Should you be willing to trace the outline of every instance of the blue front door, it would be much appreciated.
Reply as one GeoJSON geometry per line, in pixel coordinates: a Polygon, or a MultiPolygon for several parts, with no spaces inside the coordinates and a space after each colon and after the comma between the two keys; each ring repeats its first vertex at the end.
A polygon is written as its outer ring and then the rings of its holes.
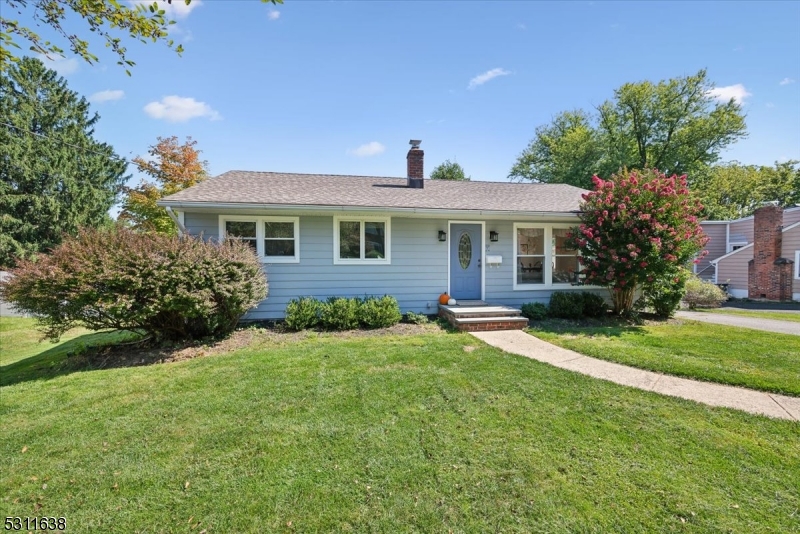
{"type": "Polygon", "coordinates": [[[480,224],[453,224],[450,229],[451,238],[450,243],[450,295],[457,300],[461,299],[470,300],[480,300],[482,296],[481,288],[482,228],[480,224]]]}

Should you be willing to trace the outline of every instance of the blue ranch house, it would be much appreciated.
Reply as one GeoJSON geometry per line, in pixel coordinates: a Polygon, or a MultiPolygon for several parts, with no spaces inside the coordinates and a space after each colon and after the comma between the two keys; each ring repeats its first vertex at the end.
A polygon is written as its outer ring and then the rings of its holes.
{"type": "Polygon", "coordinates": [[[453,298],[515,307],[527,302],[547,303],[553,290],[574,290],[578,271],[577,252],[564,244],[568,229],[576,225],[583,189],[568,185],[430,180],[423,179],[424,153],[415,139],[407,156],[407,178],[230,171],[160,200],[184,233],[218,239],[226,236],[246,241],[259,253],[269,277],[270,296],[248,314],[247,320],[282,319],[286,305],[293,298],[307,295],[322,299],[332,296],[392,295],[397,298],[403,312],[436,314],[439,294],[446,291],[453,298]]]}

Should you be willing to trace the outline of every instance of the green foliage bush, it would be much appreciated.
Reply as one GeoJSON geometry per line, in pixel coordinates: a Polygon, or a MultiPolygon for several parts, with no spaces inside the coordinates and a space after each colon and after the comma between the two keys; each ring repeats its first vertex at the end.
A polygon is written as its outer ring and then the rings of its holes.
{"type": "Polygon", "coordinates": [[[583,292],[579,294],[582,296],[583,304],[583,316],[598,318],[605,316],[608,311],[608,306],[604,298],[596,294],[588,292],[583,292]]]}
{"type": "Polygon", "coordinates": [[[177,340],[224,336],[232,331],[243,314],[267,296],[268,286],[260,261],[248,246],[238,241],[212,243],[193,238],[181,238],[160,234],[142,234],[116,226],[106,230],[84,229],[75,237],[68,237],[49,254],[39,255],[36,261],[22,260],[9,279],[0,284],[0,297],[22,311],[35,315],[47,338],[55,340],[68,330],[79,325],[92,330],[115,329],[143,332],[157,339],[177,340]]]}
{"type": "Polygon", "coordinates": [[[385,328],[399,323],[402,318],[398,302],[393,296],[385,295],[382,297],[369,296],[359,302],[359,322],[363,327],[371,329],[378,328],[385,328]]]}
{"type": "Polygon", "coordinates": [[[430,322],[430,320],[428,316],[424,314],[420,313],[416,313],[410,310],[406,315],[406,319],[408,323],[415,324],[426,324],[430,322]]]}
{"type": "Polygon", "coordinates": [[[521,310],[523,316],[531,320],[542,320],[546,318],[547,314],[547,306],[542,303],[535,302],[537,303],[527,303],[522,305],[521,310]]]}
{"type": "Polygon", "coordinates": [[[662,278],[654,281],[645,286],[642,295],[636,304],[637,309],[651,308],[657,316],[664,318],[672,317],[679,306],[685,292],[685,286],[689,273],[684,268],[677,272],[675,276],[662,278]]]}
{"type": "Polygon", "coordinates": [[[320,323],[320,316],[322,303],[313,297],[302,297],[297,299],[293,299],[288,303],[285,313],[285,323],[288,328],[298,331],[315,327],[320,323]]]}
{"type": "Polygon", "coordinates": [[[327,329],[334,330],[349,330],[359,328],[359,314],[360,302],[358,298],[330,297],[320,306],[320,321],[322,326],[327,329]]]}
{"type": "Polygon", "coordinates": [[[702,280],[700,278],[693,276],[686,281],[685,290],[685,294],[682,300],[692,309],[699,307],[719,307],[728,298],[725,292],[713,283],[702,280]]]}
{"type": "Polygon", "coordinates": [[[562,291],[553,293],[548,307],[548,314],[553,317],[572,319],[576,319],[583,316],[583,305],[584,301],[582,293],[562,291]]]}

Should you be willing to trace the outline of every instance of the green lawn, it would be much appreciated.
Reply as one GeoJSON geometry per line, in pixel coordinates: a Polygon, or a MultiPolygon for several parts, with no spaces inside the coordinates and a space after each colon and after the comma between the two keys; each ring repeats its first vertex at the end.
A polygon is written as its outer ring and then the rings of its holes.
{"type": "Polygon", "coordinates": [[[800,424],[699,405],[615,385],[501,352],[468,335],[441,332],[414,336],[339,338],[322,335],[284,339],[257,335],[249,348],[177,363],[70,373],[39,380],[29,379],[0,389],[1,435],[0,510],[4,516],[64,516],[73,532],[465,532],[791,532],[800,531],[800,424]]]}
{"type": "Polygon", "coordinates": [[[713,309],[702,309],[690,310],[693,311],[730,315],[758,318],[780,320],[796,322],[800,322],[800,313],[786,313],[765,311],[753,310],[744,310],[729,308],[715,308],[713,309]]]}
{"type": "Polygon", "coordinates": [[[579,326],[567,321],[551,320],[535,324],[528,332],[544,340],[592,357],[668,374],[792,395],[800,395],[800,336],[787,335],[692,321],[675,320],[669,323],[644,326],[621,326],[615,325],[579,326]]]}
{"type": "Polygon", "coordinates": [[[80,328],[73,329],[64,335],[59,343],[52,343],[48,341],[42,341],[42,333],[34,328],[35,321],[29,318],[7,317],[0,317],[0,386],[35,378],[40,378],[59,375],[74,366],[73,357],[82,355],[89,347],[111,344],[132,338],[132,334],[117,332],[105,332],[90,334],[88,330],[80,328]]]}

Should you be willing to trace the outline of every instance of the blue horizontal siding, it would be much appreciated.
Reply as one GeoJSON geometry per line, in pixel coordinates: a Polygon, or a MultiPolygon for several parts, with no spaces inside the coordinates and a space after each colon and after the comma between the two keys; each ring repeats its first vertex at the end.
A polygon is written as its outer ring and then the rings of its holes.
{"type": "MultiPolygon", "coordinates": [[[[331,296],[358,297],[389,294],[397,298],[403,312],[436,313],[439,295],[448,288],[448,243],[438,241],[438,230],[447,229],[448,219],[391,217],[391,265],[333,265],[333,216],[300,216],[300,263],[265,264],[269,285],[269,296],[260,305],[248,313],[247,319],[279,319],[284,317],[285,307],[291,299],[303,296],[325,299],[331,296]]],[[[485,300],[491,303],[519,306],[528,302],[548,302],[553,290],[513,291],[513,221],[486,221],[486,254],[501,255],[504,262],[497,268],[485,266],[485,300]],[[488,241],[488,233],[494,229],[500,236],[499,242],[488,241]]],[[[187,213],[183,216],[186,229],[193,235],[203,234],[204,238],[218,238],[218,213],[187,213]]]]}

